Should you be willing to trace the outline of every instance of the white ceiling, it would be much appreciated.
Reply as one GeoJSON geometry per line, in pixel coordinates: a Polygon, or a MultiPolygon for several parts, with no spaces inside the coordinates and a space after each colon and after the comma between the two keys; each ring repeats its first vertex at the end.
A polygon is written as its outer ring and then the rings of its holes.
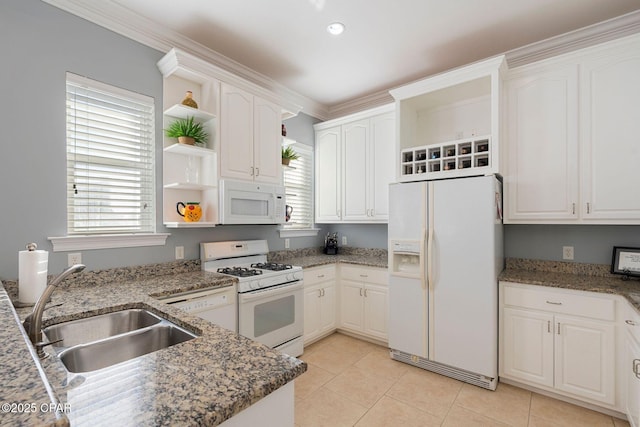
{"type": "Polygon", "coordinates": [[[113,0],[102,3],[121,7],[156,22],[260,73],[296,92],[329,107],[367,96],[444,70],[472,62],[640,9],[640,0],[180,0],[113,0]],[[346,32],[340,37],[328,35],[326,27],[333,20],[346,24],[346,32]]]}

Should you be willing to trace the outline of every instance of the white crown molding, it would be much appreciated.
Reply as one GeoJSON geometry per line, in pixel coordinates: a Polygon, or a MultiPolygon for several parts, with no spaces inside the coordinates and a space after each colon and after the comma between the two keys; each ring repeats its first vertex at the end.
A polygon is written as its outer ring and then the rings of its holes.
{"type": "Polygon", "coordinates": [[[269,78],[211,49],[157,23],[135,13],[126,8],[111,2],[87,2],[80,0],[41,0],[46,3],[121,35],[164,53],[168,52],[173,48],[177,48],[202,59],[223,70],[240,77],[258,86],[268,90],[297,105],[307,114],[325,120],[328,116],[328,110],[326,106],[300,94],[269,78]]]}
{"type": "Polygon", "coordinates": [[[328,119],[332,119],[342,117],[350,114],[395,102],[393,98],[390,94],[389,90],[384,90],[363,97],[330,106],[328,110],[328,119]]]}
{"type": "Polygon", "coordinates": [[[640,32],[640,9],[618,17],[537,42],[509,51],[505,54],[509,68],[513,68],[574,51],[640,32]]]}
{"type": "MultiPolygon", "coordinates": [[[[330,106],[322,104],[289,89],[283,85],[235,61],[133,12],[119,5],[109,2],[85,2],[81,0],[41,0],[44,2],[94,23],[145,45],[165,53],[174,47],[198,57],[222,69],[273,92],[302,107],[304,113],[322,120],[327,120],[389,103],[394,100],[386,89],[382,91],[330,106]]],[[[640,11],[635,11],[630,13],[580,29],[512,50],[505,53],[509,69],[604,42],[640,32],[640,11]]]]}

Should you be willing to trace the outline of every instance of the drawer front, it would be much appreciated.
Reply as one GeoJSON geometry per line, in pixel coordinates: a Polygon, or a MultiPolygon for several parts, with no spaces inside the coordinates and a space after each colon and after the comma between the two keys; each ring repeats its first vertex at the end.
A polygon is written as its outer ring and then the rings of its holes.
{"type": "Polygon", "coordinates": [[[614,298],[601,298],[585,295],[579,291],[554,291],[538,287],[530,287],[525,288],[506,285],[504,287],[504,304],[509,306],[526,308],[547,311],[555,313],[582,316],[594,319],[599,319],[611,321],[615,321],[615,302],[614,298]]]}
{"type": "Polygon", "coordinates": [[[336,268],[334,264],[324,266],[316,267],[303,270],[304,275],[303,279],[305,284],[305,286],[327,281],[331,280],[335,280],[336,274],[336,268]]]}
{"type": "Polygon", "coordinates": [[[387,269],[370,267],[365,267],[346,265],[342,264],[341,267],[341,278],[359,282],[377,284],[387,286],[388,284],[388,276],[387,269]]]}

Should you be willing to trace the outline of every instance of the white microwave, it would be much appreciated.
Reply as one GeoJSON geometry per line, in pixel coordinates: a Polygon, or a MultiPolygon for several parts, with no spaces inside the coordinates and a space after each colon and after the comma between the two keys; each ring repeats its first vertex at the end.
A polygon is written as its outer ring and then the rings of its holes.
{"type": "Polygon", "coordinates": [[[221,224],[280,224],[285,223],[285,214],[286,206],[284,186],[229,180],[221,180],[219,185],[220,195],[219,218],[221,224]]]}

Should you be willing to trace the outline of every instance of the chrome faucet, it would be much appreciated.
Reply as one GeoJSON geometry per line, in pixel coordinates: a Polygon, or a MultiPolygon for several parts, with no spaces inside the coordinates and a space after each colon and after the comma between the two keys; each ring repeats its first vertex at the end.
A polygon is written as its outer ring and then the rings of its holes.
{"type": "Polygon", "coordinates": [[[25,318],[23,325],[29,338],[35,347],[39,358],[47,358],[47,354],[44,352],[43,347],[52,343],[44,343],[42,340],[42,317],[47,303],[56,287],[66,278],[70,275],[84,270],[85,265],[81,264],[76,264],[66,269],[49,283],[35,304],[32,313],[25,318]]]}

